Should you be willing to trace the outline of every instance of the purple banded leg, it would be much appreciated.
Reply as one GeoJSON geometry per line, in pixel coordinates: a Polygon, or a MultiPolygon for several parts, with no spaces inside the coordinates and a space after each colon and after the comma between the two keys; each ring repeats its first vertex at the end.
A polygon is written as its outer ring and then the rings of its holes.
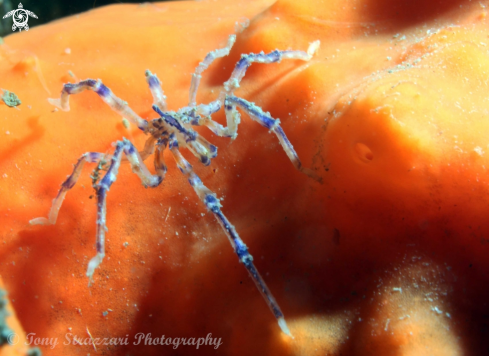
{"type": "MultiPolygon", "coordinates": [[[[146,141],[143,150],[139,151],[139,154],[143,162],[144,161],[150,156],[150,155],[154,153],[155,149],[155,143],[157,140],[152,136],[150,136],[146,141]]],[[[122,160],[121,158],[122,163],[127,163],[128,161],[127,157],[122,157],[122,160]]]]}
{"type": "Polygon", "coordinates": [[[156,151],[154,157],[154,163],[156,174],[162,178],[162,181],[165,177],[167,172],[167,167],[164,162],[164,151],[167,147],[168,139],[164,138],[159,140],[156,146],[156,151]]]}
{"type": "Polygon", "coordinates": [[[288,157],[296,169],[316,180],[320,179],[313,171],[302,166],[301,162],[297,154],[280,125],[280,120],[276,119],[273,119],[269,113],[265,113],[261,108],[252,103],[251,103],[244,99],[233,96],[227,96],[225,100],[225,110],[226,116],[231,115],[238,115],[236,108],[238,106],[249,115],[249,117],[275,134],[288,157]]]}
{"type": "Polygon", "coordinates": [[[209,142],[204,138],[202,136],[198,135],[197,140],[198,143],[204,147],[207,153],[207,157],[211,159],[216,157],[217,155],[217,147],[209,142]]]}
{"type": "Polygon", "coordinates": [[[219,96],[222,103],[227,95],[232,95],[234,90],[239,87],[239,84],[245,74],[247,69],[251,66],[252,63],[270,63],[279,62],[283,59],[294,59],[306,61],[310,60],[319,47],[320,43],[318,40],[309,45],[307,52],[287,50],[283,51],[276,50],[266,54],[262,52],[257,54],[252,53],[248,54],[243,54],[237,64],[229,80],[224,83],[224,89],[219,96]]]}
{"type": "MultiPolygon", "coordinates": [[[[225,105],[225,99],[229,96],[233,96],[234,89],[237,89],[247,70],[251,65],[253,63],[270,63],[279,62],[283,59],[294,59],[306,61],[310,60],[319,47],[320,41],[316,41],[311,43],[307,51],[293,51],[289,50],[281,51],[277,50],[273,51],[268,54],[263,53],[254,54],[254,53],[242,55],[241,59],[237,63],[229,80],[224,83],[224,88],[220,93],[218,101],[225,105]]],[[[237,131],[240,120],[240,116],[233,106],[226,111],[227,127],[226,127],[214,122],[205,123],[214,133],[220,136],[233,138],[234,140],[237,136],[237,131]]]]}
{"type": "Polygon", "coordinates": [[[105,157],[106,155],[102,153],[94,152],[88,152],[83,154],[75,165],[72,174],[68,176],[66,180],[62,184],[60,189],[55,199],[53,199],[52,206],[48,215],[48,218],[42,217],[36,218],[29,221],[30,225],[51,225],[55,224],[58,216],[59,211],[67,193],[76,183],[86,162],[93,163],[97,163],[105,157]]]}
{"type": "Polygon", "coordinates": [[[148,125],[147,121],[138,116],[128,105],[127,103],[113,94],[110,89],[103,84],[100,80],[87,79],[75,84],[68,83],[64,85],[59,99],[48,99],[49,103],[64,111],[70,111],[69,102],[69,96],[87,90],[92,90],[96,92],[114,111],[132,123],[137,125],[137,127],[143,131],[146,131],[148,125]]]}
{"type": "Polygon", "coordinates": [[[209,52],[201,63],[197,66],[193,75],[189,92],[189,107],[196,107],[196,97],[201,78],[202,72],[207,69],[214,60],[228,55],[230,51],[236,40],[236,35],[230,35],[226,47],[209,52]]]}
{"type": "Polygon", "coordinates": [[[96,246],[97,254],[90,260],[87,270],[87,276],[91,283],[94,271],[102,262],[105,255],[105,231],[107,230],[106,223],[106,202],[107,194],[111,186],[116,180],[123,152],[131,164],[132,171],[141,179],[142,183],[145,187],[157,187],[163,181],[166,168],[162,162],[162,151],[155,156],[155,162],[157,174],[153,176],[144,164],[138,151],[130,141],[123,139],[123,141],[117,141],[114,153],[111,158],[110,165],[106,173],[96,186],[97,196],[97,217],[96,240],[96,246]]]}
{"type": "Polygon", "coordinates": [[[161,83],[157,77],[156,74],[152,74],[149,70],[146,70],[145,74],[148,85],[152,94],[154,100],[153,105],[157,106],[161,111],[166,112],[167,110],[166,96],[165,96],[161,86],[161,83]]]}
{"type": "Polygon", "coordinates": [[[67,192],[74,186],[79,178],[83,167],[86,162],[97,163],[105,158],[110,158],[110,165],[106,173],[96,186],[97,196],[97,218],[96,245],[97,255],[90,260],[87,270],[87,275],[91,280],[95,269],[101,264],[105,254],[106,208],[106,197],[111,185],[115,182],[123,153],[125,154],[131,166],[133,172],[137,174],[145,187],[156,187],[162,182],[166,173],[166,167],[163,161],[163,152],[166,146],[166,140],[158,140],[154,162],[156,170],[156,175],[152,175],[144,164],[141,156],[132,143],[126,139],[117,142],[115,151],[112,156],[108,156],[102,153],[94,152],[90,152],[83,154],[76,164],[72,173],[62,184],[57,196],[53,201],[51,209],[47,218],[42,217],[30,220],[30,225],[48,225],[55,224],[60,209],[67,192]]]}
{"type": "Polygon", "coordinates": [[[192,167],[185,159],[178,149],[178,143],[173,133],[169,139],[169,147],[181,172],[187,177],[190,184],[200,199],[213,214],[223,229],[238,257],[240,262],[244,265],[255,284],[273,313],[282,331],[287,335],[292,336],[285,321],[283,313],[268,287],[253,263],[253,258],[249,252],[245,244],[239,236],[234,227],[220,210],[221,205],[215,194],[207,188],[193,171],[192,167]]]}

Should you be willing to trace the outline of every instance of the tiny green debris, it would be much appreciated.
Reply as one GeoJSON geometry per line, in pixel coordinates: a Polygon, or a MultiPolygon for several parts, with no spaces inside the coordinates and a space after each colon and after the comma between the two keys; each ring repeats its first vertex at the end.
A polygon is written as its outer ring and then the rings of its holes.
{"type": "Polygon", "coordinates": [[[130,127],[130,124],[128,120],[125,118],[123,118],[122,121],[123,126],[127,129],[131,128],[130,127]]]}
{"type": "Polygon", "coordinates": [[[15,107],[21,104],[21,101],[16,94],[7,90],[3,90],[3,94],[1,98],[4,103],[8,106],[11,107],[15,107]]]}
{"type": "Polygon", "coordinates": [[[6,292],[2,289],[0,289],[0,346],[7,344],[11,340],[14,333],[6,323],[6,318],[10,315],[6,309],[8,301],[6,298],[6,292]]]}
{"type": "Polygon", "coordinates": [[[94,170],[92,175],[90,177],[92,180],[92,186],[96,189],[97,182],[100,178],[101,174],[99,172],[102,170],[106,171],[108,168],[108,163],[105,159],[105,157],[104,156],[99,162],[97,166],[94,170]]]}

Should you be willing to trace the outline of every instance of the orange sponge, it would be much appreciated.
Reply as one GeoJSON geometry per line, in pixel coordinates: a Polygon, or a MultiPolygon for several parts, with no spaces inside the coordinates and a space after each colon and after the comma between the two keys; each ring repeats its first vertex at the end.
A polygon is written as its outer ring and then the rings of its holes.
{"type": "MultiPolygon", "coordinates": [[[[438,1],[238,1],[222,0],[110,6],[9,36],[0,48],[0,88],[16,94],[22,102],[17,108],[0,104],[0,272],[24,330],[43,340],[57,340],[56,345],[39,345],[49,355],[101,353],[117,355],[136,354],[331,355],[480,355],[487,351],[488,247],[489,225],[485,217],[489,206],[486,79],[489,67],[486,2],[438,1]],[[205,128],[197,130],[220,149],[210,168],[184,152],[205,185],[222,197],[223,210],[248,246],[256,264],[284,312],[294,338],[285,337],[217,224],[167,154],[169,172],[161,187],[145,190],[128,165],[123,165],[108,195],[106,256],[89,288],[85,268],[95,253],[96,209],[90,175],[95,167],[85,168],[77,185],[68,192],[55,226],[28,226],[29,219],[47,215],[53,197],[79,157],[87,151],[113,152],[112,143],[125,137],[142,149],[146,135],[129,127],[95,94],[88,91],[70,98],[70,112],[57,111],[46,99],[58,97],[64,83],[98,77],[145,120],[156,118],[144,75],[147,68],[160,77],[171,111],[187,105],[191,73],[209,51],[221,48],[242,18],[250,19],[250,25],[239,37],[229,56],[216,61],[203,75],[197,103],[214,101],[242,54],[279,49],[305,50],[315,40],[322,41],[318,55],[308,62],[289,60],[274,64],[253,64],[235,94],[255,103],[278,119],[303,163],[321,177],[320,183],[294,169],[276,138],[243,114],[236,141],[215,136],[205,128]],[[190,339],[213,339],[197,349],[190,339]]],[[[222,111],[212,118],[224,125],[222,111]]]]}

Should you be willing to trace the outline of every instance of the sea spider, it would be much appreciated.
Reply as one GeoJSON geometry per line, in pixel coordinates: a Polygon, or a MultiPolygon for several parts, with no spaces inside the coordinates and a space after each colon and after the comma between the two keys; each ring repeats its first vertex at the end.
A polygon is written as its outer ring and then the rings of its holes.
{"type": "Polygon", "coordinates": [[[106,207],[106,197],[111,185],[115,182],[119,167],[124,153],[131,165],[132,170],[141,180],[144,187],[157,187],[164,179],[167,169],[163,159],[163,152],[168,146],[180,170],[186,177],[200,199],[214,215],[227,236],[240,261],[245,267],[273,313],[284,333],[291,336],[280,307],[253,263],[253,258],[233,226],[221,211],[221,205],[215,193],[206,187],[180,152],[179,148],[187,148],[205,165],[209,165],[212,158],[217,157],[217,148],[193,130],[191,126],[206,126],[216,135],[235,139],[240,118],[237,107],[249,115],[252,119],[268,129],[276,135],[288,157],[297,169],[311,177],[316,178],[313,172],[303,167],[293,147],[280,126],[280,121],[245,99],[237,97],[232,93],[238,87],[248,67],[253,63],[271,63],[286,59],[310,60],[319,47],[319,41],[312,42],[306,52],[290,50],[281,51],[277,50],[268,53],[246,54],[238,61],[230,78],[224,85],[218,99],[208,104],[196,105],[196,96],[202,73],[215,59],[228,55],[236,39],[236,35],[230,35],[226,47],[210,52],[197,67],[192,77],[189,96],[189,105],[175,112],[167,110],[165,97],[159,79],[147,69],[145,77],[154,100],[152,108],[161,117],[148,121],[142,119],[129,107],[127,103],[116,96],[99,80],[87,79],[74,84],[64,84],[60,99],[48,99],[51,104],[64,111],[69,111],[69,95],[76,94],[88,89],[96,92],[111,108],[125,119],[137,125],[140,130],[149,135],[143,150],[139,152],[131,142],[125,138],[115,143],[115,150],[112,155],[96,152],[88,152],[83,154],[75,165],[72,174],[63,182],[47,218],[42,217],[31,220],[30,224],[50,225],[56,223],[58,213],[66,194],[76,183],[86,162],[98,163],[92,178],[97,197],[96,256],[89,261],[87,275],[91,281],[95,270],[102,262],[105,255],[106,207]],[[212,120],[210,116],[224,106],[227,128],[212,120]],[[152,175],[143,162],[153,152],[156,174],[152,175]],[[101,169],[106,171],[102,178],[101,169]]]}

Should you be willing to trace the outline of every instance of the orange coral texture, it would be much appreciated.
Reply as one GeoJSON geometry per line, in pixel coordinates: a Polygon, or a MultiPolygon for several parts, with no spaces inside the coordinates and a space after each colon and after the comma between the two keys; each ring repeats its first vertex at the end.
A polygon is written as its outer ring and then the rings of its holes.
{"type": "MultiPolygon", "coordinates": [[[[222,1],[110,6],[8,36],[0,49],[0,87],[18,94],[23,103],[16,109],[0,104],[0,272],[25,333],[40,338],[58,338],[58,346],[40,345],[46,355],[161,355],[170,354],[295,355],[481,355],[488,352],[488,283],[489,253],[488,101],[489,43],[485,2],[400,0],[298,1],[292,0],[222,1]],[[72,97],[70,112],[55,112],[46,99],[57,96],[65,82],[98,77],[141,116],[152,120],[151,97],[143,75],[147,68],[160,77],[171,110],[187,105],[191,73],[207,52],[222,47],[242,17],[251,19],[229,56],[217,61],[205,72],[198,102],[214,100],[241,53],[288,49],[305,49],[312,40],[322,41],[318,55],[308,63],[287,60],[275,65],[252,65],[236,94],[255,103],[278,118],[304,164],[322,176],[322,185],[295,170],[274,137],[244,115],[235,142],[216,137],[205,128],[199,131],[219,147],[219,156],[207,168],[185,153],[206,185],[223,199],[223,210],[248,245],[258,266],[282,308],[295,339],[284,336],[220,229],[168,156],[169,174],[161,187],[145,190],[127,165],[122,167],[107,202],[107,255],[90,288],[85,273],[89,259],[94,255],[96,213],[88,167],[77,185],[68,193],[55,226],[28,226],[29,219],[47,214],[53,197],[81,154],[87,151],[110,152],[114,141],[126,137],[142,148],[145,136],[133,128],[125,129],[120,118],[91,91],[72,97]],[[153,346],[132,343],[139,332],[154,337],[220,337],[221,346],[153,346]],[[126,345],[87,345],[88,336],[128,338],[126,345]],[[74,334],[83,345],[73,344],[74,334]]],[[[224,123],[222,112],[214,118],[224,123]]]]}

